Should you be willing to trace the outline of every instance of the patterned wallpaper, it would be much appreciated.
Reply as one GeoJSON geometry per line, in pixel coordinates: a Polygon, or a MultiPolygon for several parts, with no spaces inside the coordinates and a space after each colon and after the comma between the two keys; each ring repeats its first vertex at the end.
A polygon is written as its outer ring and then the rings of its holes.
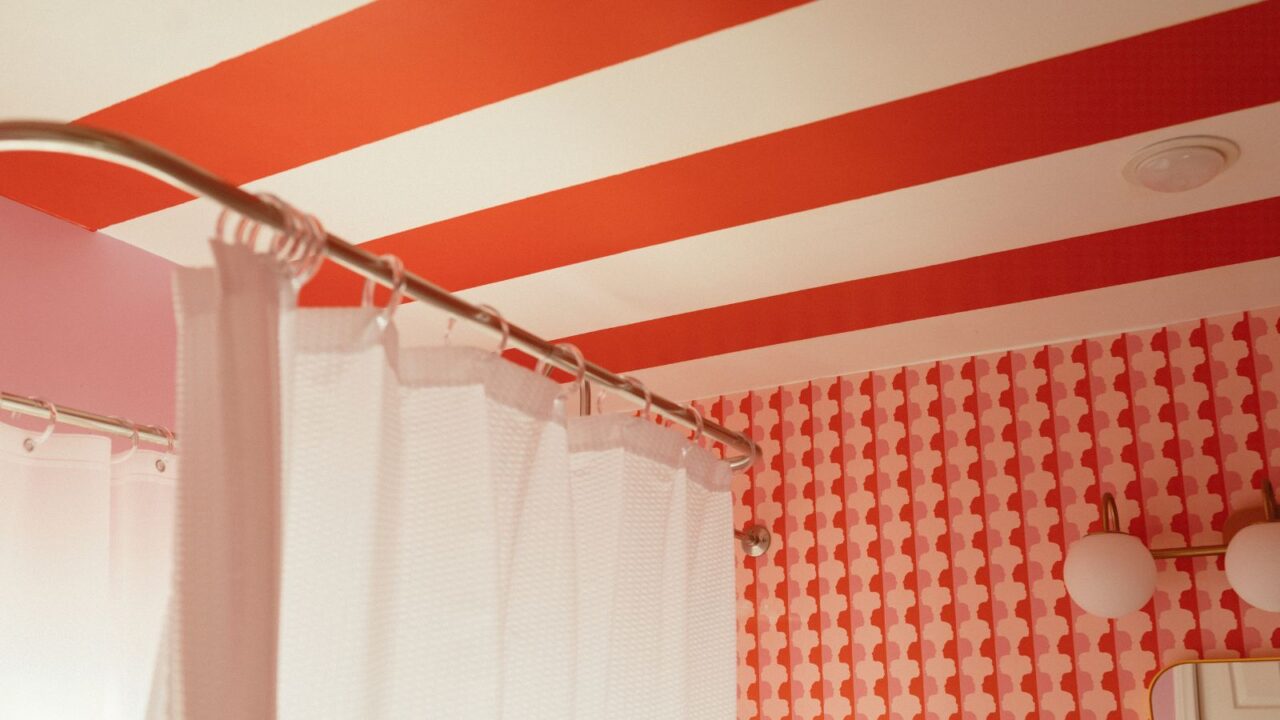
{"type": "Polygon", "coordinates": [[[1280,614],[1259,611],[1239,601],[1226,582],[1220,558],[1159,561],[1158,593],[1144,609],[1113,622],[1081,613],[1068,599],[1060,579],[1064,548],[1096,524],[1099,494],[1113,491],[1126,529],[1156,546],[1217,543],[1228,509],[1259,505],[1257,484],[1280,464],[1280,307],[1133,333],[813,381],[710,399],[702,409],[735,429],[750,429],[766,455],[754,471],[738,476],[734,490],[738,525],[762,522],[776,533],[770,553],[738,568],[739,718],[1145,718],[1146,684],[1160,666],[1181,659],[1265,654],[1280,645],[1280,614]]]}

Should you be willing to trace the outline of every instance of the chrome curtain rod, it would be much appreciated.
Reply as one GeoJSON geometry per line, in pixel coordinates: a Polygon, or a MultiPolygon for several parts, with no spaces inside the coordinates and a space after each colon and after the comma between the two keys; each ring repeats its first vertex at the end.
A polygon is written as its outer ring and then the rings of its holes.
{"type": "MultiPolygon", "coordinates": [[[[116,417],[102,415],[61,405],[55,405],[57,422],[75,426],[126,438],[132,438],[136,427],[139,441],[171,447],[174,438],[165,427],[137,424],[131,424],[129,420],[116,417]]],[[[0,391],[0,410],[41,418],[47,420],[54,420],[54,414],[41,400],[0,391]]]]}
{"type": "MultiPolygon", "coordinates": [[[[0,152],[30,151],[75,155],[129,167],[192,194],[209,198],[242,216],[282,231],[289,231],[279,208],[149,143],[120,134],[77,125],[36,121],[0,122],[0,152]]],[[[410,297],[487,329],[495,337],[503,334],[503,320],[412,273],[406,271],[404,293],[410,297]]],[[[395,283],[391,269],[378,257],[327,232],[326,237],[326,257],[345,268],[391,288],[395,283]]],[[[572,354],[516,325],[508,323],[509,346],[567,372],[576,374],[580,368],[572,354]]],[[[760,451],[748,436],[731,430],[708,419],[702,424],[705,435],[743,454],[728,459],[730,467],[739,471],[751,466],[760,451]]],[[[585,364],[585,378],[594,385],[619,393],[638,405],[646,405],[645,393],[622,377],[588,360],[585,364]]],[[[691,410],[657,393],[650,394],[653,411],[688,429],[697,429],[698,423],[691,410]]]]}

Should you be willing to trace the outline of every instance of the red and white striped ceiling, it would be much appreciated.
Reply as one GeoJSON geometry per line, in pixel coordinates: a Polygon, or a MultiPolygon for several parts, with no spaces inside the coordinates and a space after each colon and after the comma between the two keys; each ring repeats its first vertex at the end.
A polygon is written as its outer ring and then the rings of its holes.
{"type": "MultiPolygon", "coordinates": [[[[543,0],[312,0],[305,2],[92,3],[32,0],[0,8],[0,116],[77,120],[148,139],[252,190],[269,190],[318,215],[333,232],[381,252],[397,253],[413,270],[546,336],[572,338],[590,357],[617,371],[633,371],[676,399],[1152,325],[1280,302],[1280,1],[1186,0],[937,3],[926,0],[543,0]],[[1165,195],[1131,186],[1119,172],[1134,152],[1154,142],[1189,134],[1223,135],[1241,146],[1241,158],[1225,175],[1192,192],[1165,195]]],[[[91,161],[42,155],[0,155],[0,193],[181,263],[200,262],[216,209],[137,174],[91,161]]],[[[358,297],[359,279],[332,267],[303,292],[308,304],[350,303],[358,297]]],[[[399,324],[410,342],[442,331],[417,306],[405,306],[399,324]]]]}

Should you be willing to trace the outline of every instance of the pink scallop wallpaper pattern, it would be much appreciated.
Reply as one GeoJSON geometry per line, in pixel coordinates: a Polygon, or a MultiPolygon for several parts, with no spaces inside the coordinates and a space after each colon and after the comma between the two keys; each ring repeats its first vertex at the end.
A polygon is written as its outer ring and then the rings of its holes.
{"type": "Polygon", "coordinates": [[[1146,718],[1146,684],[1160,666],[1186,658],[1261,655],[1280,648],[1280,616],[1241,603],[1227,584],[1220,558],[1160,561],[1157,595],[1140,611],[1114,621],[1085,615],[1069,601],[1060,577],[1065,548],[1096,525],[1101,492],[1114,492],[1126,529],[1155,546],[1217,543],[1228,511],[1260,504],[1256,488],[1280,463],[1280,309],[1272,308],[1145,331],[799,383],[702,401],[703,412],[752,435],[764,450],[763,462],[735,479],[735,510],[738,526],[764,522],[776,535],[769,553],[738,567],[739,718],[919,718],[923,720],[1005,718],[1146,718]]]}

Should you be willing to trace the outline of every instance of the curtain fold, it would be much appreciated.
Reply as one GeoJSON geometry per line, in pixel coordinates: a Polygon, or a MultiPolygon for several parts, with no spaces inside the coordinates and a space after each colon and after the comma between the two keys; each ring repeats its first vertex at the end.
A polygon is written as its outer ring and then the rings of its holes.
{"type": "Polygon", "coordinates": [[[176,522],[174,627],[170,629],[170,700],[181,698],[181,710],[191,717],[273,718],[276,706],[281,526],[281,352],[291,338],[292,289],[272,258],[253,254],[243,247],[211,242],[218,270],[179,268],[174,282],[179,333],[178,382],[178,427],[187,473],[179,490],[176,522]]]}
{"type": "Polygon", "coordinates": [[[144,450],[113,464],[108,437],[57,433],[27,451],[25,442],[38,439],[40,433],[0,423],[0,718],[142,718],[146,711],[171,582],[171,549],[176,459],[144,450]]]}
{"type": "Polygon", "coordinates": [[[114,466],[111,479],[110,550],[111,645],[113,654],[109,662],[114,677],[109,679],[106,717],[115,720],[137,720],[146,716],[163,637],[164,625],[171,597],[174,523],[176,496],[175,480],[179,472],[179,461],[176,457],[141,451],[114,466]]]}
{"type": "Polygon", "coordinates": [[[570,424],[578,576],[581,580],[578,656],[582,689],[578,717],[643,718],[649,717],[730,718],[735,711],[735,634],[725,628],[734,628],[733,545],[729,488],[730,469],[705,449],[691,445],[678,433],[631,416],[576,417],[570,424]]]}
{"type": "Polygon", "coordinates": [[[180,325],[180,421],[187,476],[180,488],[175,590],[163,687],[155,692],[154,718],[712,718],[733,713],[735,675],[733,561],[727,467],[674,431],[629,417],[566,419],[562,387],[487,350],[465,347],[400,347],[393,325],[383,330],[374,309],[296,309],[289,285],[269,260],[240,247],[214,244],[216,268],[180,272],[176,291],[180,325]]]}

